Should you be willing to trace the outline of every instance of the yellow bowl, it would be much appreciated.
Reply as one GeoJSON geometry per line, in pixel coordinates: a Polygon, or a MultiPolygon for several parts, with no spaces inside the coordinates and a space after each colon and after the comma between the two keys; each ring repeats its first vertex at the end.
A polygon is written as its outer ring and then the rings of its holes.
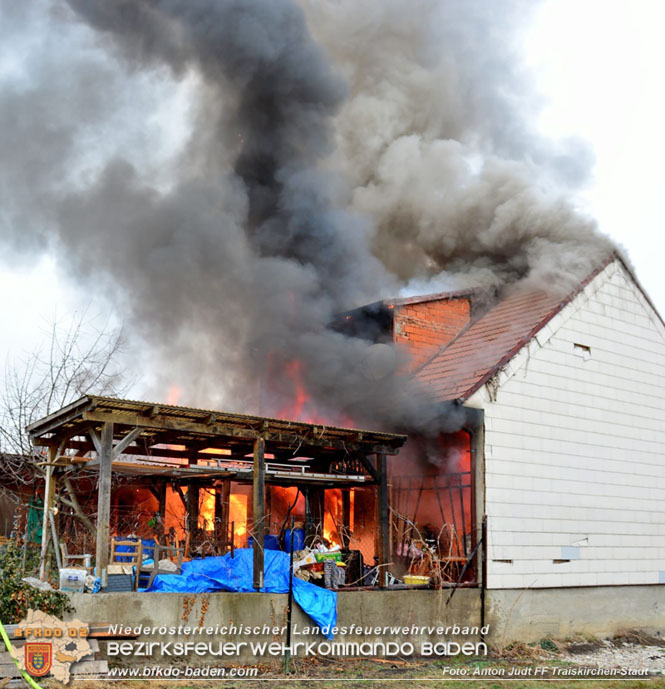
{"type": "Polygon", "coordinates": [[[429,583],[429,576],[415,575],[408,574],[403,577],[403,580],[406,585],[423,585],[429,583]]]}

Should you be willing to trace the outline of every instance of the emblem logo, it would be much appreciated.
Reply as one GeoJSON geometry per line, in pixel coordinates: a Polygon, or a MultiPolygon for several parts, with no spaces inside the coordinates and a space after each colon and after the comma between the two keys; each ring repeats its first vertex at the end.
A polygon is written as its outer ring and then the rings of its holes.
{"type": "Polygon", "coordinates": [[[25,644],[25,666],[28,673],[34,676],[45,676],[49,671],[52,664],[52,647],[51,643],[41,643],[29,642],[25,644]]]}

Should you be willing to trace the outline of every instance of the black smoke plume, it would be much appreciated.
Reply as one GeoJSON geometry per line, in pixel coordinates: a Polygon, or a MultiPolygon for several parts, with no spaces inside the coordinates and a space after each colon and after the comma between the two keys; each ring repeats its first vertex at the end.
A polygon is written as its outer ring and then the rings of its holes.
{"type": "Polygon", "coordinates": [[[292,413],[297,386],[307,393],[300,413],[328,420],[430,430],[459,424],[452,407],[432,408],[415,383],[398,374],[399,356],[380,375],[368,374],[374,351],[370,343],[329,328],[337,313],[387,296],[477,285],[496,288],[522,280],[564,291],[590,272],[610,246],[564,197],[585,180],[590,158],[579,142],[545,142],[525,124],[534,111],[529,85],[511,48],[528,8],[522,3],[464,2],[460,0],[369,1],[213,0],[70,0],[66,4],[37,0],[33,3],[3,3],[5,45],[26,53],[15,71],[4,72],[0,109],[2,237],[14,250],[55,252],[66,271],[89,288],[102,291],[146,347],[157,383],[144,396],[163,396],[169,383],[183,388],[183,403],[273,414],[292,413]],[[185,117],[176,134],[159,103],[179,89],[185,93],[185,117]],[[171,136],[185,141],[174,150],[160,151],[171,136]]]}

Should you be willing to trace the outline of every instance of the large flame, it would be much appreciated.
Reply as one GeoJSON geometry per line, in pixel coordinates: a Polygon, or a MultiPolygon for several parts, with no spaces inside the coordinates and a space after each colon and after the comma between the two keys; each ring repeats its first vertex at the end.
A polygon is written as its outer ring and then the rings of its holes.
{"type": "Polygon", "coordinates": [[[284,369],[291,384],[289,401],[281,406],[275,414],[278,418],[295,420],[308,423],[348,426],[353,426],[351,418],[341,413],[334,416],[328,414],[324,415],[320,409],[316,408],[304,383],[304,373],[302,363],[296,359],[287,362],[284,369]]]}
{"type": "MultiPolygon", "coordinates": [[[[337,418],[326,417],[315,407],[304,383],[303,363],[295,359],[286,363],[284,369],[291,384],[288,401],[274,414],[280,418],[291,419],[311,423],[353,426],[351,419],[340,414],[337,418]]],[[[289,487],[271,486],[271,524],[267,526],[270,531],[279,531],[290,507],[294,506],[289,514],[302,524],[305,510],[304,496],[295,486],[289,487]]],[[[325,491],[324,514],[322,529],[324,538],[332,545],[342,545],[343,504],[341,489],[329,489],[325,491]]],[[[234,540],[237,548],[247,544],[245,540],[248,533],[248,494],[233,492],[229,495],[228,520],[234,523],[234,540]]],[[[207,532],[213,532],[215,523],[215,489],[202,492],[199,508],[198,527],[207,532]]],[[[168,500],[170,514],[166,526],[174,526],[179,537],[183,538],[186,519],[185,509],[175,492],[168,500]]],[[[182,396],[182,389],[176,385],[171,385],[168,394],[168,404],[177,404],[182,396]]],[[[199,452],[219,456],[220,461],[232,453],[228,449],[208,447],[199,452]]],[[[353,532],[354,510],[354,491],[350,490],[350,502],[349,529],[353,532]]],[[[217,459],[199,458],[196,463],[200,465],[217,465],[217,459]]],[[[272,455],[266,454],[266,459],[273,459],[272,455]]]]}
{"type": "Polygon", "coordinates": [[[286,372],[293,385],[293,398],[279,413],[280,418],[293,418],[301,421],[307,405],[311,400],[302,381],[302,370],[301,363],[297,360],[292,360],[287,363],[285,367],[286,372]]]}

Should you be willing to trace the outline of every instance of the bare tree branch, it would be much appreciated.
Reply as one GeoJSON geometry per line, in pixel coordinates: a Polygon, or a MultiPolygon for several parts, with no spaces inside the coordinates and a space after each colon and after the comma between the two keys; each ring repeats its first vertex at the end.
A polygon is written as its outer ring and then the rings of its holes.
{"type": "Polygon", "coordinates": [[[81,507],[76,493],[68,476],[64,474],[63,479],[63,483],[69,495],[69,499],[62,497],[60,499],[62,503],[72,508],[76,516],[84,525],[92,535],[96,535],[96,527],[87,516],[81,507]]]}
{"type": "MultiPolygon", "coordinates": [[[[0,385],[0,484],[19,487],[33,484],[44,477],[44,468],[39,464],[45,460],[45,455],[33,448],[24,428],[29,424],[88,393],[115,396],[122,396],[130,386],[120,362],[124,346],[122,330],[110,327],[108,320],[101,327],[84,311],[67,324],[55,321],[51,325],[47,340],[42,347],[24,359],[6,363],[4,379],[0,385]]],[[[57,499],[71,510],[92,534],[96,528],[82,510],[70,477],[65,477],[64,484],[66,491],[57,499]]]]}

